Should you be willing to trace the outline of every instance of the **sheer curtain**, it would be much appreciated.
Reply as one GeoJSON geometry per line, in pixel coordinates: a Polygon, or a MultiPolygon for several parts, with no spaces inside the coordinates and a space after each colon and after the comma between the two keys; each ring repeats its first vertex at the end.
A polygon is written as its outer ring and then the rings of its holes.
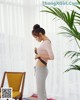
{"type": "MultiPolygon", "coordinates": [[[[0,78],[0,83],[4,71],[26,71],[26,76],[24,92],[24,97],[27,97],[33,94],[34,93],[36,93],[36,86],[35,79],[34,68],[33,68],[35,64],[34,55],[34,47],[36,47],[41,43],[37,43],[35,39],[32,37],[31,33],[33,25],[37,23],[41,25],[46,31],[46,35],[51,39],[52,43],[53,50],[55,57],[56,58],[52,61],[49,61],[48,66],[49,73],[46,81],[46,85],[47,93],[48,97],[52,97],[57,99],[55,100],[79,100],[80,98],[79,94],[80,92],[80,87],[79,82],[80,84],[80,77],[79,79],[80,73],[80,72],[76,71],[71,71],[67,73],[63,73],[69,66],[70,62],[71,62],[69,58],[65,57],[64,58],[64,54],[67,50],[71,50],[78,49],[74,40],[70,42],[69,39],[64,36],[56,34],[61,31],[60,26],[61,25],[65,25],[65,23],[60,20],[57,19],[53,20],[54,16],[51,15],[47,13],[44,13],[40,12],[40,11],[45,8],[42,5],[43,0],[28,0],[30,1],[24,0],[0,0],[0,78]]],[[[66,6],[63,5],[63,6],[58,5],[58,7],[59,7],[65,11],[67,9],[74,8],[70,5],[66,6]]]]}
{"type": "MultiPolygon", "coordinates": [[[[33,93],[33,89],[34,89],[32,85],[34,76],[33,69],[32,65],[33,65],[32,59],[33,61],[33,57],[32,54],[33,56],[32,49],[33,51],[31,44],[32,46],[32,41],[28,41],[30,40],[28,39],[32,40],[30,38],[31,31],[29,28],[30,32],[29,33],[25,32],[26,28],[27,28],[29,27],[25,26],[24,21],[25,23],[24,16],[24,1],[22,0],[0,0],[0,84],[1,82],[1,81],[4,71],[26,71],[26,76],[24,92],[24,96],[29,96],[33,93]]],[[[29,24],[28,22],[27,25],[29,24]]]]}

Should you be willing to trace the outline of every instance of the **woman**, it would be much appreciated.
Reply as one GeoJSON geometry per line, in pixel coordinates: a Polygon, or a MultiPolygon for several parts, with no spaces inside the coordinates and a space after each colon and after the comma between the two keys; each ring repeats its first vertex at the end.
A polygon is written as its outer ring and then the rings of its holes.
{"type": "Polygon", "coordinates": [[[38,100],[47,100],[46,92],[46,88],[45,83],[48,72],[47,65],[48,60],[53,60],[54,58],[54,56],[52,51],[51,42],[47,36],[45,34],[45,30],[44,29],[39,26],[41,25],[35,24],[33,27],[32,34],[35,39],[40,42],[41,42],[41,46],[40,44],[39,48],[35,48],[35,51],[34,49],[36,56],[35,54],[35,59],[37,59],[37,62],[35,66],[37,67],[35,67],[36,69],[36,78],[37,86],[38,100]]]}

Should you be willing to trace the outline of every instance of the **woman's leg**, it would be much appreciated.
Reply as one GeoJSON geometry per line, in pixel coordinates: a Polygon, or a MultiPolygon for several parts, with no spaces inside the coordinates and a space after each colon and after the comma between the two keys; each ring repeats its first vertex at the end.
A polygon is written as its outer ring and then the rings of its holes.
{"type": "Polygon", "coordinates": [[[37,90],[38,96],[38,100],[47,100],[46,91],[46,79],[48,72],[48,71],[47,67],[36,67],[36,76],[37,90]]]}

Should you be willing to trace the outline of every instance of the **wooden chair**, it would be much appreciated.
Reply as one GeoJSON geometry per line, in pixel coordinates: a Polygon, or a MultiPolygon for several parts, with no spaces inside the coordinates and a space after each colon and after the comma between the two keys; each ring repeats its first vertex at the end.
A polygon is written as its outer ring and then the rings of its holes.
{"type": "MultiPolygon", "coordinates": [[[[13,99],[17,99],[22,100],[23,94],[24,85],[26,72],[4,72],[3,79],[2,78],[1,88],[4,87],[5,78],[7,75],[8,86],[12,88],[13,92],[12,90],[12,97],[13,99]]],[[[0,93],[0,99],[1,97],[1,91],[0,93]]]]}

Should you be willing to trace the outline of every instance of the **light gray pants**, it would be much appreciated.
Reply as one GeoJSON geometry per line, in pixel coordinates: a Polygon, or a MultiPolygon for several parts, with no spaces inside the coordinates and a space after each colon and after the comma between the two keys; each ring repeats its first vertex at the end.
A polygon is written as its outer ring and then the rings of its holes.
{"type": "Polygon", "coordinates": [[[35,68],[35,72],[36,78],[37,88],[38,100],[47,100],[46,91],[46,78],[48,74],[48,70],[47,67],[40,67],[36,66],[35,68]]]}

